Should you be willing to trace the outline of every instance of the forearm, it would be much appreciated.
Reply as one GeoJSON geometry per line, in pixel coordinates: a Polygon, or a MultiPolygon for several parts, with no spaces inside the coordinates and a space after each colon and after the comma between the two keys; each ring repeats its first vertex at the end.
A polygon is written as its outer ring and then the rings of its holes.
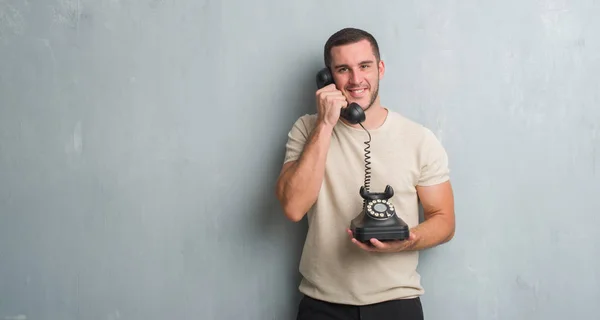
{"type": "Polygon", "coordinates": [[[318,124],[312,132],[298,160],[282,173],[277,184],[277,190],[278,196],[287,217],[293,221],[299,221],[316,201],[322,182],[324,174],[327,155],[330,144],[331,135],[333,128],[325,124],[318,124]]]}
{"type": "Polygon", "coordinates": [[[453,239],[455,227],[454,220],[448,215],[439,215],[435,215],[411,229],[411,231],[417,235],[409,247],[409,250],[422,250],[434,247],[447,242],[453,239]]]}

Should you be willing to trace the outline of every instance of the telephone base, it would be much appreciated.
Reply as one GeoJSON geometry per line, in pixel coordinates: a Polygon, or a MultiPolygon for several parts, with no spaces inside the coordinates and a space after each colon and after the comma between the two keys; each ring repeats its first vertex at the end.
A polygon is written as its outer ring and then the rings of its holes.
{"type": "Polygon", "coordinates": [[[380,241],[393,241],[400,240],[400,241],[408,239],[410,232],[408,226],[404,225],[392,226],[381,226],[365,227],[357,226],[351,223],[351,230],[354,238],[360,242],[366,243],[371,241],[370,239],[374,238],[380,241]]]}

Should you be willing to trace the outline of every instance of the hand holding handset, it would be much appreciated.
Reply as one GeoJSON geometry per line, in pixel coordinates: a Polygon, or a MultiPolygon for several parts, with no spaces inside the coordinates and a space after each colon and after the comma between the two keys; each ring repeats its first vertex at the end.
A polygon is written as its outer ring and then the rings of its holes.
{"type": "MultiPolygon", "coordinates": [[[[350,227],[354,238],[363,243],[368,243],[373,238],[383,241],[398,240],[406,240],[409,236],[409,226],[396,214],[396,210],[393,205],[389,200],[394,196],[394,189],[389,185],[387,185],[384,192],[378,193],[373,193],[369,192],[370,178],[370,144],[371,138],[370,134],[362,124],[366,117],[363,109],[356,103],[349,103],[347,107],[341,109],[340,116],[353,124],[359,124],[368,134],[369,140],[364,143],[368,146],[365,149],[365,181],[364,185],[360,187],[359,193],[363,200],[363,207],[361,212],[351,222],[350,227]]],[[[329,68],[324,68],[317,73],[316,80],[318,89],[320,89],[335,82],[329,68]]]]}
{"type": "MultiPolygon", "coordinates": [[[[366,119],[364,111],[357,103],[351,103],[346,107],[341,109],[340,116],[345,119],[349,122],[353,124],[357,124],[362,122],[366,119]]],[[[317,73],[316,79],[318,90],[326,86],[334,83],[332,75],[328,68],[324,68],[317,73]]]]}

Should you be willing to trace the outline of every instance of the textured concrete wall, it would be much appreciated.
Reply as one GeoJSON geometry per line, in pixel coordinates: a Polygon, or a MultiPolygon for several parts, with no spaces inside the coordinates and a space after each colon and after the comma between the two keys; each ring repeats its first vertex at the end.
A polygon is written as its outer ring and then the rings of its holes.
{"type": "Polygon", "coordinates": [[[600,43],[598,39],[600,4],[589,1],[504,1],[484,4],[476,1],[376,1],[248,1],[0,0],[0,319],[262,319],[293,319],[297,304],[298,263],[306,226],[285,221],[272,192],[280,166],[287,132],[297,116],[314,111],[314,73],[322,66],[322,44],[331,33],[347,25],[369,29],[379,40],[388,69],[381,90],[383,104],[432,128],[448,149],[456,195],[457,235],[450,244],[423,253],[420,267],[426,292],[423,301],[427,319],[591,319],[600,312],[600,254],[597,215],[600,210],[600,43]]]}

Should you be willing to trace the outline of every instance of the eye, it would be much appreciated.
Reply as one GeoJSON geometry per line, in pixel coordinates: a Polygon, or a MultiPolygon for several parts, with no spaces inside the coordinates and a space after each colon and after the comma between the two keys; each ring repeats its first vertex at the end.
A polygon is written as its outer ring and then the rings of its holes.
{"type": "Polygon", "coordinates": [[[365,69],[369,67],[369,65],[364,64],[366,65],[361,65],[361,68],[365,69]]]}

